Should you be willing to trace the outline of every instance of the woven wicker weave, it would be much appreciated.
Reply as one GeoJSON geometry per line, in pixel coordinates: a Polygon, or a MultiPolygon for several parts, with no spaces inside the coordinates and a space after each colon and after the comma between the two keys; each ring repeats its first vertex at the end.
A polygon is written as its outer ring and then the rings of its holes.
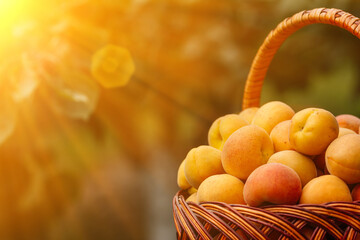
{"type": "MultiPolygon", "coordinates": [[[[282,239],[360,239],[360,202],[334,202],[318,205],[280,205],[257,208],[235,204],[231,205],[219,202],[210,202],[199,204],[184,201],[187,196],[186,191],[179,191],[173,198],[173,212],[175,225],[177,232],[177,239],[282,239]]],[[[280,23],[267,37],[258,51],[252,64],[244,90],[243,109],[259,106],[262,84],[268,68],[275,54],[285,39],[297,30],[309,24],[318,23],[331,24],[347,30],[360,39],[360,19],[341,10],[335,9],[319,8],[298,13],[280,23]]]]}

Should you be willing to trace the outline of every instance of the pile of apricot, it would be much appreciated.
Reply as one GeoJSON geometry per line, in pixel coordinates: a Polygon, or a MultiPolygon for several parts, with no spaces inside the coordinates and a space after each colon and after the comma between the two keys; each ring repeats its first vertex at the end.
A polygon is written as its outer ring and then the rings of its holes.
{"type": "Polygon", "coordinates": [[[238,114],[229,114],[216,119],[211,126],[208,133],[208,145],[204,145],[191,149],[179,167],[177,181],[180,188],[186,190],[190,196],[186,200],[198,203],[209,201],[217,201],[232,204],[246,204],[252,206],[260,206],[268,204],[296,204],[300,203],[319,204],[335,201],[351,201],[360,200],[360,119],[354,115],[346,114],[335,116],[329,111],[319,108],[307,108],[296,112],[284,102],[274,101],[265,104],[258,108],[249,108],[242,111],[238,114]]]}

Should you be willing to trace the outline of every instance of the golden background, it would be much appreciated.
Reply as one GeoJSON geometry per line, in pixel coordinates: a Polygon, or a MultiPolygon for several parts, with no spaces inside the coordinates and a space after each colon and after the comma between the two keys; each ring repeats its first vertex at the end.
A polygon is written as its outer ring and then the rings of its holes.
{"type": "MultiPolygon", "coordinates": [[[[207,143],[207,132],[212,122],[221,115],[240,112],[243,88],[252,60],[265,37],[279,22],[299,11],[319,7],[336,7],[360,17],[360,2],[353,0],[334,1],[246,0],[118,0],[84,0],[54,1],[9,0],[0,2],[0,56],[0,239],[47,239],[51,240],[74,239],[176,239],[172,215],[172,198],[178,189],[176,182],[177,167],[191,148],[207,143]],[[134,64],[135,71],[128,80],[122,74],[110,76],[112,87],[107,87],[93,73],[94,56],[99,50],[109,45],[128,50],[132,59],[119,59],[106,63],[110,69],[134,64]]],[[[310,106],[322,107],[336,114],[347,113],[360,116],[359,82],[360,56],[360,41],[346,31],[330,26],[313,25],[301,30],[288,39],[275,57],[266,78],[261,103],[273,100],[284,101],[297,110],[310,106]]]]}

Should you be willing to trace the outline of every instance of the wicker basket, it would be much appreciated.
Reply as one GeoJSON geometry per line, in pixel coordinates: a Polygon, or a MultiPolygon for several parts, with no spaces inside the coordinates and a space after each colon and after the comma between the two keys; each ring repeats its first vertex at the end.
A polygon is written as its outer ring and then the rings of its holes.
{"type": "MultiPolygon", "coordinates": [[[[173,212],[175,225],[177,232],[177,239],[299,239],[357,239],[360,235],[360,202],[334,202],[317,205],[276,205],[259,208],[236,204],[227,204],[219,202],[208,202],[200,204],[185,201],[187,195],[186,191],[179,191],[173,199],[173,212]]],[[[297,30],[309,24],[318,23],[331,24],[346,29],[360,39],[360,19],[341,10],[335,9],[319,8],[300,12],[281,22],[267,37],[258,51],[252,64],[244,90],[243,109],[259,106],[262,84],[268,68],[273,57],[285,39],[297,30]]]]}

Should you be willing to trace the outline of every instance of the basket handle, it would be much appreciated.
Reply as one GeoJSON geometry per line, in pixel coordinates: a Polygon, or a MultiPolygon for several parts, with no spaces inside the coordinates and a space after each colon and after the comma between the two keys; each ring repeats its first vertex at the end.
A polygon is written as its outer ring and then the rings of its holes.
{"type": "Polygon", "coordinates": [[[317,9],[302,11],[282,21],[275,29],[270,32],[259,49],[253,61],[246,81],[243,99],[243,109],[251,107],[258,107],[260,104],[260,99],[261,91],[264,79],[270,64],[275,54],[285,40],[287,38],[296,31],[305,26],[316,23],[321,23],[334,25],[347,30],[360,39],[360,19],[351,14],[338,9],[316,8],[317,9]]]}

